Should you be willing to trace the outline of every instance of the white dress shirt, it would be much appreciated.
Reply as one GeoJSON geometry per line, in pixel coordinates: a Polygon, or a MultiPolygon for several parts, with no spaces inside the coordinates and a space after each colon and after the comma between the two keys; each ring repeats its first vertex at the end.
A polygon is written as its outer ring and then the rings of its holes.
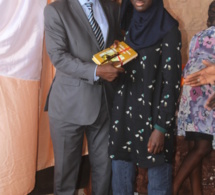
{"type": "MultiPolygon", "coordinates": [[[[98,0],[79,0],[79,2],[83,9],[86,15],[87,16],[88,16],[90,12],[88,8],[86,7],[85,3],[89,3],[89,2],[93,3],[93,9],[94,17],[96,20],[102,32],[104,39],[105,46],[106,44],[108,34],[109,26],[107,20],[107,19],[103,10],[98,0]]],[[[94,72],[94,79],[96,82],[99,78],[96,74],[97,65],[94,72]]]]}
{"type": "Polygon", "coordinates": [[[89,3],[89,2],[93,3],[93,9],[94,17],[96,20],[102,32],[104,38],[104,42],[105,44],[107,40],[107,36],[109,28],[107,20],[104,12],[98,0],[79,0],[79,2],[81,5],[86,15],[87,16],[88,16],[90,12],[88,8],[86,7],[85,3],[89,3]]]}

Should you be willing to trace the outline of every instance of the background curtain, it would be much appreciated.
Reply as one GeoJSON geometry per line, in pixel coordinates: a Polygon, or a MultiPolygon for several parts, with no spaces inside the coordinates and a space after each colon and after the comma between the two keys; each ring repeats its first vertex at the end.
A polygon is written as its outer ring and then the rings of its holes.
{"type": "Polygon", "coordinates": [[[1,15],[0,28],[0,195],[23,195],[28,193],[34,188],[37,163],[38,129],[39,121],[39,95],[40,79],[42,64],[42,50],[44,29],[43,26],[43,10],[46,4],[46,0],[0,0],[0,11],[1,15]]]}

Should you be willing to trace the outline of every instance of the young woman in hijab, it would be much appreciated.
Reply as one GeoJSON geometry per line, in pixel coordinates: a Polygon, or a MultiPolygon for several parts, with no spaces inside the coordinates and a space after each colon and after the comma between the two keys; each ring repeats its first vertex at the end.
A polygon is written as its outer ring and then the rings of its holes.
{"type": "MultiPolygon", "coordinates": [[[[215,93],[215,86],[213,82],[211,84],[207,83],[203,85],[198,86],[195,84],[201,81],[199,77],[194,77],[196,80],[189,82],[189,76],[187,79],[187,76],[200,70],[205,68],[205,65],[203,64],[203,60],[209,61],[212,66],[211,63],[215,63],[215,1],[212,1],[209,7],[208,14],[209,15],[207,24],[208,28],[194,35],[190,43],[189,55],[189,59],[183,71],[183,76],[185,77],[186,85],[183,86],[183,92],[180,101],[178,116],[178,135],[184,135],[187,141],[190,148],[188,153],[182,163],[175,177],[173,188],[173,195],[177,195],[180,188],[182,184],[189,176],[191,180],[192,192],[193,195],[202,195],[202,180],[201,176],[202,174],[201,170],[203,158],[211,152],[212,148],[212,144],[213,136],[215,136],[215,111],[206,109],[205,107],[209,98],[215,93]]],[[[209,76],[213,73],[210,68],[211,73],[207,76],[209,81],[209,76]]]]}
{"type": "Polygon", "coordinates": [[[110,132],[109,149],[110,158],[112,159],[112,168],[113,172],[112,185],[114,195],[133,195],[134,191],[135,173],[135,165],[148,169],[148,195],[172,195],[172,168],[171,164],[173,149],[173,142],[175,123],[175,113],[177,102],[180,92],[181,68],[181,55],[180,51],[181,45],[181,35],[178,29],[178,22],[164,9],[162,0],[123,0],[122,5],[122,16],[121,14],[122,28],[126,31],[125,40],[127,44],[138,52],[138,57],[134,60],[124,66],[125,70],[125,74],[121,75],[119,79],[114,101],[112,113],[112,123],[110,132]]]}

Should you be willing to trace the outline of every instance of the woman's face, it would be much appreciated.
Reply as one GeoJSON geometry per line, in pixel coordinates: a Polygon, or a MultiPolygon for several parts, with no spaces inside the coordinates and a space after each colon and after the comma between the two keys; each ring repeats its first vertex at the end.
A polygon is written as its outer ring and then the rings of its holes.
{"type": "Polygon", "coordinates": [[[139,12],[143,12],[147,10],[152,4],[152,1],[154,0],[130,0],[135,9],[139,12]]]}

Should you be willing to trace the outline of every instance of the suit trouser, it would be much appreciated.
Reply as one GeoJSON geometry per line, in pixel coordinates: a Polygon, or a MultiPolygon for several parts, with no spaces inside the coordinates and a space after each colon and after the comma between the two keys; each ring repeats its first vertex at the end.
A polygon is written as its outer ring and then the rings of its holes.
{"type": "Polygon", "coordinates": [[[100,113],[96,121],[92,125],[88,126],[81,126],[57,120],[55,118],[49,117],[50,122],[50,126],[51,136],[53,144],[54,150],[55,163],[54,184],[54,195],[72,195],[75,193],[75,189],[77,181],[79,168],[81,160],[84,133],[85,131],[88,143],[89,157],[91,166],[92,176],[92,195],[110,195],[111,183],[110,184],[111,176],[111,164],[110,160],[108,156],[108,146],[109,124],[109,119],[106,105],[105,102],[101,108],[100,113]]]}

